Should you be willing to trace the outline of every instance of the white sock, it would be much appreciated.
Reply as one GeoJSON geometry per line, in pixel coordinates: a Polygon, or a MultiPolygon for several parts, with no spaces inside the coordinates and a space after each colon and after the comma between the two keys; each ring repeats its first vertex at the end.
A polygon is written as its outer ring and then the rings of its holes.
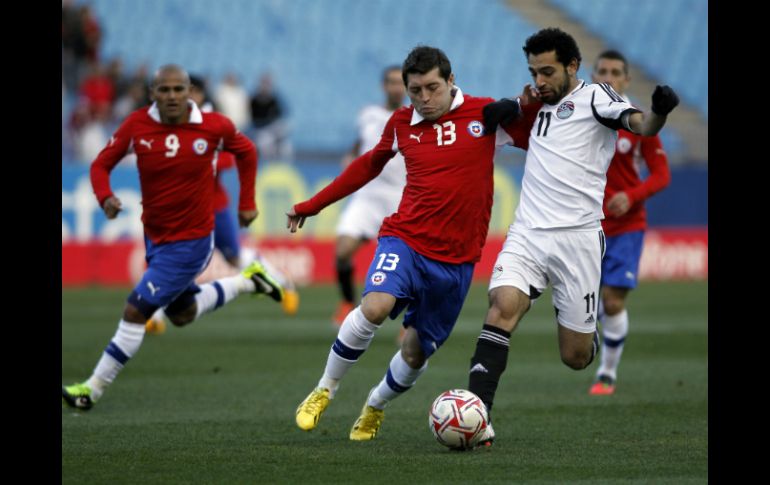
{"type": "Polygon", "coordinates": [[[99,360],[88,383],[92,390],[92,400],[98,400],[105,388],[111,383],[130,358],[139,350],[145,333],[145,325],[127,322],[121,319],[118,329],[99,360]]]}
{"type": "Polygon", "coordinates": [[[203,314],[219,308],[232,300],[239,295],[246,292],[253,293],[255,290],[254,282],[250,279],[244,278],[241,274],[224,278],[205,284],[200,285],[201,291],[195,294],[196,307],[197,307],[196,319],[203,314]]]}
{"type": "Polygon", "coordinates": [[[617,370],[624,347],[624,342],[628,332],[629,323],[627,310],[626,309],[615,315],[605,315],[602,321],[603,339],[601,354],[601,364],[596,375],[606,375],[615,380],[617,376],[617,370]]]}
{"type": "Polygon", "coordinates": [[[409,366],[404,359],[399,349],[393,357],[386,374],[376,388],[370,393],[367,404],[378,409],[384,409],[389,402],[402,394],[412,387],[419,377],[427,368],[428,363],[427,360],[421,368],[414,369],[409,366]]]}
{"type": "Polygon", "coordinates": [[[161,307],[162,308],[158,308],[152,316],[151,319],[159,321],[165,321],[166,319],[165,313],[163,308],[161,307]]]}
{"type": "Polygon", "coordinates": [[[347,315],[338,333],[337,339],[330,350],[323,376],[319,379],[318,387],[322,387],[330,390],[330,399],[336,394],[339,382],[352,365],[357,361],[360,356],[368,347],[376,331],[379,327],[367,320],[358,306],[347,315]]]}

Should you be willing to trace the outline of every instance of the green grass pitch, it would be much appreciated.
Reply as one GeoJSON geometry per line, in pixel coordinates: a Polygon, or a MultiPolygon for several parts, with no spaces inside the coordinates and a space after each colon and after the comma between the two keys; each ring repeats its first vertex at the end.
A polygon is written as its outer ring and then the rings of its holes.
{"type": "MultiPolygon", "coordinates": [[[[549,292],[538,301],[513,335],[507,369],[498,389],[494,412],[497,440],[493,449],[463,453],[447,451],[434,440],[428,427],[428,407],[442,390],[467,387],[467,368],[487,308],[486,285],[474,285],[451,337],[430,362],[429,368],[414,388],[389,406],[378,438],[370,442],[350,442],[347,435],[371,387],[381,379],[394,352],[399,321],[387,321],[358,363],[351,369],[315,431],[303,432],[294,425],[294,409],[318,381],[336,333],[329,320],[337,301],[336,287],[328,286],[302,288],[300,313],[287,318],[271,299],[243,297],[183,329],[170,327],[164,335],[147,335],[141,349],[90,412],[78,412],[62,406],[62,483],[71,483],[477,483],[706,483],[708,474],[708,364],[707,283],[642,283],[629,299],[630,327],[615,396],[589,396],[587,392],[598,363],[583,371],[573,371],[560,362],[549,292]]],[[[86,379],[115,330],[128,289],[82,289],[62,292],[62,384],[86,379]]]]}

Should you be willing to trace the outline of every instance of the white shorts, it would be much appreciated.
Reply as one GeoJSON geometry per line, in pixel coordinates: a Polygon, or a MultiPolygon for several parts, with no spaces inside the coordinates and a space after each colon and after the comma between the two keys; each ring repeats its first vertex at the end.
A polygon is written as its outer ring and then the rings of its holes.
{"type": "Polygon", "coordinates": [[[393,214],[397,209],[400,202],[401,192],[397,193],[373,192],[375,193],[356,193],[350,200],[340,216],[336,230],[337,237],[343,235],[358,239],[376,239],[383,219],[393,214]]]}
{"type": "Polygon", "coordinates": [[[541,294],[550,283],[553,288],[553,302],[559,324],[576,332],[591,333],[595,331],[600,287],[601,263],[605,247],[604,234],[600,227],[593,229],[529,229],[520,224],[513,223],[510,227],[502,249],[497,258],[490,282],[489,290],[503,286],[514,286],[534,299],[541,294]]]}

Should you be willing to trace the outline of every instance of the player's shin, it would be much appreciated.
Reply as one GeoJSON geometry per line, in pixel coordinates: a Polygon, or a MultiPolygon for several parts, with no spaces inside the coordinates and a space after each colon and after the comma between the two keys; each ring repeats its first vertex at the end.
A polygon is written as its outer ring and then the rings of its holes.
{"type": "Polygon", "coordinates": [[[145,333],[145,323],[132,323],[121,320],[116,333],[106,348],[87,383],[91,388],[93,401],[98,400],[105,389],[114,379],[130,358],[134,356],[140,347],[145,333]]]}
{"type": "Polygon", "coordinates": [[[628,314],[626,309],[617,314],[612,316],[606,315],[602,321],[603,341],[601,349],[601,364],[597,372],[597,376],[605,375],[609,377],[614,381],[616,378],[617,370],[623,350],[625,341],[628,331],[628,314]]]}
{"type": "Polygon", "coordinates": [[[349,313],[341,326],[336,339],[330,350],[323,376],[318,383],[318,387],[329,389],[330,393],[330,398],[334,396],[340,381],[349,369],[353,366],[368,347],[379,326],[367,320],[359,306],[349,313]]]}
{"type": "Polygon", "coordinates": [[[419,368],[415,369],[409,366],[402,356],[401,349],[392,358],[387,371],[380,383],[375,387],[369,396],[367,403],[368,405],[378,409],[384,409],[389,402],[401,395],[412,387],[420,376],[426,369],[428,365],[427,361],[419,368]]]}
{"type": "Polygon", "coordinates": [[[336,269],[339,286],[345,301],[352,303],[354,300],[355,287],[353,281],[353,273],[354,269],[352,263],[348,260],[337,259],[336,264],[336,269]]]}
{"type": "Polygon", "coordinates": [[[222,278],[207,284],[200,285],[200,291],[195,294],[195,301],[197,308],[196,319],[203,314],[217,309],[226,304],[242,293],[252,293],[254,290],[254,283],[240,275],[222,278]]]}
{"type": "Polygon", "coordinates": [[[510,333],[500,328],[485,324],[478,339],[475,352],[471,359],[470,366],[468,390],[479,396],[486,406],[490,413],[500,378],[507,365],[510,333]]]}

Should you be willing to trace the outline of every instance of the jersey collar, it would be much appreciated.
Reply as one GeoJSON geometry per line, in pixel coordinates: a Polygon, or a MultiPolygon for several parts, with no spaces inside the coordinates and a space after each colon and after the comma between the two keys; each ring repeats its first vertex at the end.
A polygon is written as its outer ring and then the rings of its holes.
{"type": "MultiPolygon", "coordinates": [[[[188,105],[191,108],[189,116],[188,123],[196,124],[200,124],[203,120],[201,111],[193,100],[188,100],[188,105]]],[[[157,103],[153,102],[151,106],[148,111],[148,115],[157,123],[161,123],[158,107],[157,109],[157,103]]]]}
{"type": "MultiPolygon", "coordinates": [[[[464,97],[462,91],[459,86],[455,86],[456,90],[452,103],[450,107],[449,111],[451,111],[462,105],[464,101],[464,97]]],[[[414,109],[410,125],[415,125],[419,123],[425,119],[414,109]]]]}

